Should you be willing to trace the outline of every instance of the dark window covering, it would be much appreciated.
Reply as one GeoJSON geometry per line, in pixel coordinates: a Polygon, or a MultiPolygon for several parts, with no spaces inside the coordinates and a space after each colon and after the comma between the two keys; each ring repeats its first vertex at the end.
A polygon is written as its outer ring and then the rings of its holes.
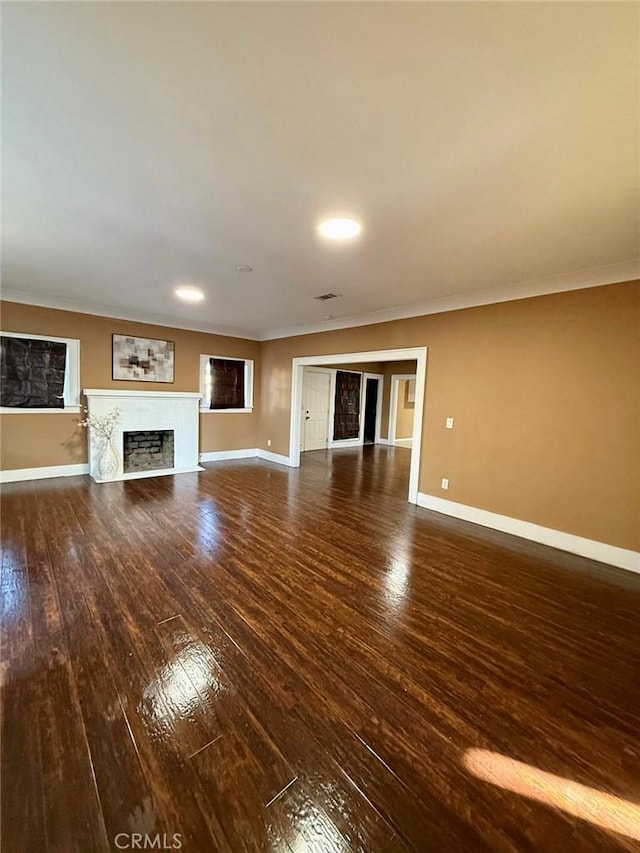
{"type": "Polygon", "coordinates": [[[245,362],[237,360],[210,358],[211,384],[211,396],[210,409],[219,409],[245,408],[245,362]]]}
{"type": "Polygon", "coordinates": [[[1,382],[0,401],[1,406],[20,408],[64,408],[64,387],[67,347],[65,343],[37,339],[8,337],[2,336],[0,340],[0,378],[1,382]]]}
{"type": "Polygon", "coordinates": [[[341,371],[337,371],[336,378],[335,412],[334,417],[334,440],[357,438],[359,434],[360,397],[361,374],[341,371]]]}

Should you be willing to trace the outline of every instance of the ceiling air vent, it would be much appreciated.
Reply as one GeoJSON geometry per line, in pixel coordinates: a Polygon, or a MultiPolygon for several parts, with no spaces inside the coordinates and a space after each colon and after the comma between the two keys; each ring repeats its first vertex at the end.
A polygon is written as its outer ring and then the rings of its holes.
{"type": "Polygon", "coordinates": [[[338,294],[334,294],[334,293],[329,292],[324,294],[314,297],[316,300],[323,301],[329,300],[338,297],[338,294]]]}

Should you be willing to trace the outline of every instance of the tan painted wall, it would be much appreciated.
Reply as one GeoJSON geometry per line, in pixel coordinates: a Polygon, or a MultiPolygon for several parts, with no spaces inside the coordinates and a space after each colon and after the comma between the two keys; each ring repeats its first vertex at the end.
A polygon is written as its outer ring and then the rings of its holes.
{"type": "Polygon", "coordinates": [[[324,365],[331,369],[353,371],[363,373],[384,373],[384,363],[375,362],[377,363],[348,363],[337,365],[324,365]]]}
{"type": "MultiPolygon", "coordinates": [[[[209,354],[242,357],[254,360],[254,402],[260,402],[260,346],[258,342],[51,309],[6,302],[2,304],[1,330],[80,339],[80,388],[114,388],[129,390],[199,391],[199,354],[209,354]],[[111,380],[111,333],[122,333],[175,341],[175,383],[160,385],[146,382],[116,381],[111,380]]],[[[0,454],[0,468],[4,470],[87,462],[86,431],[76,426],[80,416],[76,414],[0,414],[1,443],[0,454]]],[[[200,450],[205,451],[238,449],[256,446],[258,412],[256,408],[252,414],[201,414],[200,419],[200,450]]]]}
{"type": "Polygon", "coordinates": [[[259,447],[270,437],[273,451],[288,455],[292,357],[418,346],[429,347],[420,487],[423,492],[625,548],[640,549],[640,489],[638,481],[640,389],[638,381],[640,282],[630,282],[355,328],[270,341],[262,344],[263,386],[259,447]],[[440,478],[449,477],[450,487],[446,495],[440,489],[440,478]],[[455,430],[445,430],[445,417],[455,417],[455,430]]]}

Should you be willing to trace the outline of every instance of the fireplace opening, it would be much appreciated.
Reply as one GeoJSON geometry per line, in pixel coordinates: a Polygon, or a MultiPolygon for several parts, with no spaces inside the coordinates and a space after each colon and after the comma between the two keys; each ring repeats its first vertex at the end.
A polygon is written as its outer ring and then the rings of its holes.
{"type": "Polygon", "coordinates": [[[123,433],[123,453],[124,473],[133,473],[142,471],[172,468],[174,467],[174,431],[170,430],[156,431],[132,431],[123,433]]]}

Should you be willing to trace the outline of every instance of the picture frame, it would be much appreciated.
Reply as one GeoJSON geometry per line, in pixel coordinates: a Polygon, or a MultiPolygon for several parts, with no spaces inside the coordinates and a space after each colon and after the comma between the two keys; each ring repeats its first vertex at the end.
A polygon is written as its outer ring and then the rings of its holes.
{"type": "Polygon", "coordinates": [[[175,350],[175,345],[173,341],[158,339],[152,339],[128,335],[112,333],[112,380],[147,382],[170,384],[174,384],[175,350]]]}

